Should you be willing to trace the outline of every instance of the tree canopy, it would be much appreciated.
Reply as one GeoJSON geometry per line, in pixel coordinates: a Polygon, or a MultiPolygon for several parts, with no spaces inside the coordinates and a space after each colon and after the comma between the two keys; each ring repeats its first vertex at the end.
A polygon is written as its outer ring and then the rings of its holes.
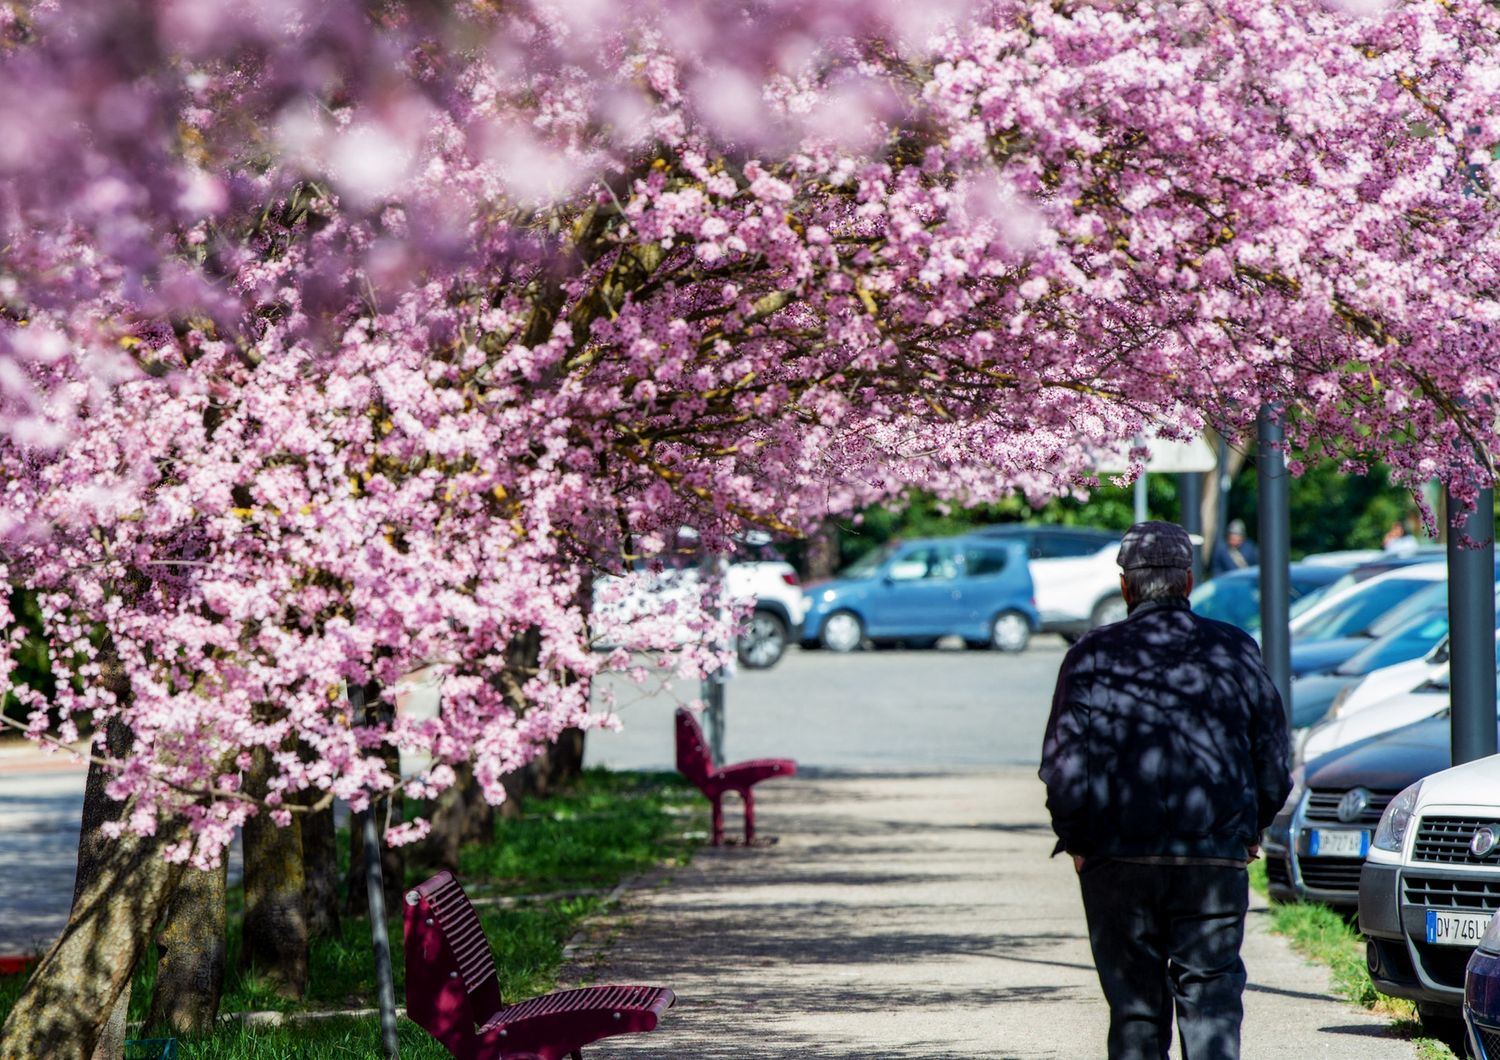
{"type": "MultiPolygon", "coordinates": [[[[887,0],[374,3],[356,0],[81,0],[0,8],[0,448],[7,471],[0,508],[0,563],[36,595],[59,679],[54,690],[20,687],[34,733],[119,716],[136,740],[110,791],[135,806],[124,827],[147,832],[161,813],[186,814],[196,837],[170,853],[209,863],[250,813],[289,814],[290,795],[312,788],[359,805],[398,784],[377,753],[385,741],[432,750],[438,767],[412,789],[430,793],[472,759],[487,790],[566,726],[594,724],[588,681],[604,667],[646,670],[628,649],[672,647],[664,623],[642,623],[611,653],[591,651],[588,579],[658,552],[682,524],[719,548],[749,524],[792,532],[914,486],[965,502],[1055,494],[1089,482],[1090,452],[1146,429],[1242,431],[1265,401],[1283,406],[1294,452],[1384,461],[1404,484],[1444,475],[1470,490],[1492,469],[1495,290],[1496,11],[1491,5],[1204,2],[985,1],[921,6],[887,0]],[[423,664],[446,673],[441,718],[354,727],[340,685],[376,681],[387,691],[423,664]],[[246,797],[242,779],[257,746],[275,752],[270,797],[246,797]],[[540,646],[529,669],[507,654],[519,637],[540,646]]],[[[690,647],[667,661],[692,674],[719,664],[715,651],[690,647]]]]}

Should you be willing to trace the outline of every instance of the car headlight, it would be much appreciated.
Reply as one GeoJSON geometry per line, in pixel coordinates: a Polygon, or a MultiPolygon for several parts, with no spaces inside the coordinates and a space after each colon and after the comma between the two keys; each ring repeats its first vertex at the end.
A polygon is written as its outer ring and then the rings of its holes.
{"type": "Polygon", "coordinates": [[[825,603],[831,603],[837,598],[837,594],[836,590],[830,588],[823,591],[820,598],[825,603]]]}
{"type": "Polygon", "coordinates": [[[1406,833],[1411,823],[1421,787],[1421,780],[1402,791],[1388,804],[1378,824],[1372,843],[1374,848],[1399,853],[1402,849],[1406,833]]]}
{"type": "Polygon", "coordinates": [[[1354,682],[1347,685],[1338,692],[1333,699],[1326,716],[1329,721],[1338,717],[1343,706],[1351,697],[1360,682],[1354,682]]]}
{"type": "Polygon", "coordinates": [[[1479,949],[1492,953],[1500,953],[1500,911],[1492,918],[1484,935],[1479,945],[1479,949]]]}
{"type": "Polygon", "coordinates": [[[1294,813],[1302,798],[1305,793],[1305,766],[1299,765],[1291,772],[1292,788],[1281,812],[1286,813],[1294,813]]]}

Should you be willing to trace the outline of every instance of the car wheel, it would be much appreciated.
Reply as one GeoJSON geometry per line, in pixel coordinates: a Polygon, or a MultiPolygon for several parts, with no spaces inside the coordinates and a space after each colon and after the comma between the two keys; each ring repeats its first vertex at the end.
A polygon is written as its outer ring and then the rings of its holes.
{"type": "Polygon", "coordinates": [[[757,609],[753,613],[748,626],[738,641],[737,652],[740,663],[748,669],[767,669],[775,666],[784,653],[788,644],[789,632],[787,625],[779,616],[769,610],[757,609]]]}
{"type": "Polygon", "coordinates": [[[1031,635],[1031,625],[1026,616],[1016,611],[1004,611],[992,621],[990,643],[994,649],[1009,653],[1018,653],[1024,651],[1028,645],[1031,635]]]}
{"type": "Polygon", "coordinates": [[[828,616],[823,623],[819,638],[823,647],[833,652],[846,653],[854,651],[860,647],[864,639],[864,627],[859,617],[852,612],[845,610],[839,610],[828,616]]]}
{"type": "Polygon", "coordinates": [[[1097,603],[1093,610],[1091,618],[1091,627],[1096,627],[1117,622],[1127,617],[1128,609],[1122,596],[1115,594],[1105,598],[1097,603]]]}

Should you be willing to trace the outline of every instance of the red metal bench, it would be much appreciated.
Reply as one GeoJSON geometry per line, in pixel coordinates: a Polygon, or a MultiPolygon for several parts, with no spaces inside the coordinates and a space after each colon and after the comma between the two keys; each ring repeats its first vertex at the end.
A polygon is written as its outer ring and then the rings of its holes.
{"type": "Polygon", "coordinates": [[[502,1002],[494,959],[476,912],[452,873],[445,870],[406,893],[404,927],[406,1012],[409,1018],[437,1038],[459,1060],[581,1060],[581,1047],[608,1036],[653,1030],[675,997],[670,989],[644,986],[599,986],[557,992],[507,1006],[502,1002]]]}
{"type": "Polygon", "coordinates": [[[795,761],[788,759],[757,759],[716,768],[701,729],[691,712],[680,707],[676,713],[676,753],[678,770],[709,799],[712,807],[712,843],[717,846],[723,843],[723,822],[722,799],[726,792],[733,791],[739,793],[744,805],[744,832],[746,845],[753,844],[755,835],[753,785],[773,777],[794,775],[797,767],[795,761]]]}

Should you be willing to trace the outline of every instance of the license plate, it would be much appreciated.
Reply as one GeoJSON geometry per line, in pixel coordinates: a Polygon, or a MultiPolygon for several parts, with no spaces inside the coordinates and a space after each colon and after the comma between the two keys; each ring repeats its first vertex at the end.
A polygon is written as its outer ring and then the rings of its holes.
{"type": "Polygon", "coordinates": [[[1429,944],[1477,947],[1485,933],[1491,918],[1491,913],[1453,913],[1428,910],[1426,916],[1426,940],[1429,944]]]}
{"type": "Polygon", "coordinates": [[[1308,855],[1315,857],[1364,857],[1368,854],[1370,835],[1369,831],[1313,829],[1309,840],[1308,855]]]}

